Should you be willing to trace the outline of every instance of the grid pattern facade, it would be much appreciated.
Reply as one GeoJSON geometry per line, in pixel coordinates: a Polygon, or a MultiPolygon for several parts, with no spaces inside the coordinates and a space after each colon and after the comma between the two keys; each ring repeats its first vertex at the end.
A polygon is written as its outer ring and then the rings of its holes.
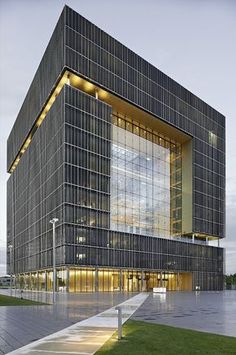
{"type": "Polygon", "coordinates": [[[68,7],[63,11],[47,49],[8,140],[8,169],[11,164],[25,137],[29,132],[36,117],[44,103],[63,67],[67,67],[119,96],[125,99],[166,122],[185,132],[193,137],[193,232],[225,237],[225,117],[163,73],[68,7]],[[217,137],[212,145],[212,134],[217,137]]]}
{"type": "Polygon", "coordinates": [[[110,198],[112,197],[110,179],[113,161],[111,145],[115,142],[112,133],[112,112],[110,107],[90,96],[80,91],[67,86],[66,90],[65,115],[65,149],[66,153],[65,160],[65,211],[64,230],[66,250],[65,258],[65,264],[80,266],[124,268],[150,270],[164,270],[188,272],[195,272],[194,281],[201,285],[205,289],[220,289],[222,280],[223,262],[223,249],[152,237],[130,233],[115,232],[110,229],[110,198]]]}
{"type": "Polygon", "coordinates": [[[180,85],[104,32],[70,9],[66,11],[65,44],[65,60],[66,66],[88,78],[94,83],[98,83],[103,87],[145,110],[168,123],[185,132],[193,137],[193,232],[224,237],[224,231],[225,217],[224,213],[225,199],[225,123],[224,116],[199,99],[180,85]],[[213,145],[211,141],[211,133],[217,136],[217,144],[213,145]]]}
{"type": "MultiPolygon", "coordinates": [[[[147,224],[144,230],[120,230],[116,220],[115,227],[111,198],[114,179],[115,146],[121,144],[121,140],[114,137],[120,130],[129,131],[112,124],[112,107],[101,101],[66,84],[41,125],[34,134],[31,142],[8,181],[8,244],[13,244],[14,270],[16,274],[52,268],[52,232],[49,220],[54,217],[58,217],[56,254],[57,266],[125,268],[148,270],[166,270],[175,272],[193,272],[193,285],[199,285],[204,289],[221,289],[223,282],[223,249],[154,237],[155,232],[148,229],[147,224]]],[[[62,72],[66,69],[84,78],[149,113],[192,137],[192,161],[193,211],[192,232],[218,237],[224,237],[225,165],[225,121],[223,116],[163,73],[69,8],[65,6],[8,140],[8,171],[27,136],[34,128],[34,124],[62,72]]],[[[177,190],[182,188],[171,164],[164,164],[166,180],[163,187],[168,193],[169,226],[163,225],[165,231],[181,230],[181,206],[171,213],[173,206],[178,207],[177,190]],[[175,190],[170,188],[175,183],[179,184],[175,190]]],[[[153,149],[152,141],[137,135],[138,139],[153,149]]],[[[168,156],[171,149],[162,149],[159,141],[158,149],[168,156]]]]}
{"type": "MultiPolygon", "coordinates": [[[[30,270],[37,270],[45,268],[52,264],[52,228],[49,221],[56,214],[61,222],[63,219],[63,179],[64,175],[63,171],[64,141],[64,121],[63,92],[57,99],[57,101],[48,114],[48,119],[43,122],[41,129],[36,132],[33,138],[32,143],[22,157],[21,161],[17,168],[8,180],[8,208],[9,214],[7,223],[8,243],[13,245],[13,269],[16,274],[30,270]]],[[[57,229],[57,259],[60,264],[64,262],[64,244],[61,224],[57,229]]]]}
{"type": "Polygon", "coordinates": [[[26,136],[32,129],[36,118],[42,109],[48,96],[56,82],[59,75],[63,69],[64,65],[64,16],[61,16],[58,22],[47,47],[44,55],[37,70],[26,96],[12,130],[8,138],[7,147],[7,166],[8,172],[13,161],[21,147],[26,136]]]}
{"type": "Polygon", "coordinates": [[[134,121],[122,118],[113,114],[112,141],[111,166],[111,229],[126,232],[168,238],[174,235],[181,235],[182,230],[181,225],[182,190],[181,161],[181,145],[162,137],[150,129],[134,121]]]}
{"type": "Polygon", "coordinates": [[[96,254],[100,252],[95,248],[90,248],[95,241],[99,246],[104,230],[107,236],[110,225],[110,163],[111,141],[111,107],[78,90],[66,86],[65,123],[65,219],[66,264],[89,264],[94,265],[96,262],[96,254]],[[81,245],[86,245],[90,250],[85,252],[81,245]],[[88,237],[89,233],[94,242],[88,237]]]}

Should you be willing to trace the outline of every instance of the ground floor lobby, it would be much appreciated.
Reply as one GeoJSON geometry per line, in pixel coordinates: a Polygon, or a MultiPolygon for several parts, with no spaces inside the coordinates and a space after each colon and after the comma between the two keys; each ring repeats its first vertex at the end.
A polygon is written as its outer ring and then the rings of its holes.
{"type": "MultiPolygon", "coordinates": [[[[69,268],[65,269],[57,269],[57,291],[80,292],[94,292],[98,291],[103,292],[117,292],[121,291],[130,292],[151,291],[155,287],[165,287],[169,291],[192,291],[192,273],[161,271],[150,271],[115,269],[102,269],[69,268]]],[[[23,289],[46,291],[51,291],[53,284],[53,274],[52,270],[46,270],[42,271],[22,274],[16,276],[16,287],[23,289]]]]}

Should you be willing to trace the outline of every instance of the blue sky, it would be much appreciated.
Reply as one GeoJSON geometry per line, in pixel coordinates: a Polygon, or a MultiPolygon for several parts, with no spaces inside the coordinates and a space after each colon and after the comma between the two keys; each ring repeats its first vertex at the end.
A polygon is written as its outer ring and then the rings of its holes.
{"type": "MultiPolygon", "coordinates": [[[[148,0],[144,1],[126,0],[115,1],[103,0],[98,1],[88,0],[67,0],[67,4],[167,74],[226,116],[227,126],[227,193],[226,206],[227,210],[226,239],[220,244],[226,248],[226,273],[236,272],[236,154],[235,143],[236,121],[236,46],[236,1],[232,0],[148,0]]],[[[1,151],[0,158],[0,195],[1,199],[0,214],[0,274],[4,272],[4,254],[6,230],[6,181],[8,177],[6,170],[6,140],[17,115],[65,2],[60,0],[0,0],[0,134],[1,151]]]]}

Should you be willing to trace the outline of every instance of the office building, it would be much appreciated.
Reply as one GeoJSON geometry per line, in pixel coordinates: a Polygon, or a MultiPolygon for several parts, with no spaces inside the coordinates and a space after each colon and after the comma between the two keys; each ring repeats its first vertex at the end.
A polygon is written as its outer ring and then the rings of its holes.
{"type": "Polygon", "coordinates": [[[7,166],[9,174],[7,197],[7,222],[8,244],[13,245],[13,269],[19,286],[47,291],[52,288],[52,225],[48,222],[53,218],[59,218],[56,228],[56,249],[57,289],[71,292],[112,291],[132,291],[149,290],[157,286],[165,286],[169,290],[193,290],[199,287],[203,290],[220,290],[223,286],[224,254],[219,242],[225,235],[225,117],[172,79],[77,13],[65,5],[8,139],[7,166]],[[217,246],[210,246],[211,240],[218,241],[217,246]]]}

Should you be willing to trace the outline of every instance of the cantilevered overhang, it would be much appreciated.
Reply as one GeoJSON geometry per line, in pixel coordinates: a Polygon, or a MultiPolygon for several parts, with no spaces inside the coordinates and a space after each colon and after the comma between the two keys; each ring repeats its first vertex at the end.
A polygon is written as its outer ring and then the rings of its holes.
{"type": "Polygon", "coordinates": [[[54,86],[52,91],[35,122],[30,132],[24,141],[9,170],[9,173],[13,173],[19,163],[21,158],[30,145],[34,134],[41,125],[47,114],[54,103],[57,97],[65,85],[69,85],[86,93],[93,96],[111,106],[114,113],[118,112],[125,116],[132,118],[136,121],[156,131],[161,135],[181,144],[183,157],[182,162],[182,218],[183,228],[182,235],[190,237],[195,235],[197,238],[210,239],[219,239],[217,237],[203,233],[194,234],[192,223],[192,208],[193,204],[192,197],[193,193],[192,188],[192,137],[160,119],[112,93],[91,82],[68,69],[65,69],[60,76],[54,86]]]}
{"type": "Polygon", "coordinates": [[[138,107],[98,86],[97,84],[94,84],[82,77],[67,69],[59,76],[59,77],[53,88],[51,93],[41,111],[39,115],[36,119],[30,132],[23,142],[9,169],[9,173],[13,172],[18,164],[22,156],[30,144],[34,134],[45,118],[51,107],[64,86],[65,85],[71,85],[71,86],[89,94],[110,105],[114,112],[119,112],[126,116],[135,118],[136,121],[141,123],[148,127],[157,131],[161,134],[182,144],[192,139],[191,136],[185,133],[156,117],[138,107]]]}

